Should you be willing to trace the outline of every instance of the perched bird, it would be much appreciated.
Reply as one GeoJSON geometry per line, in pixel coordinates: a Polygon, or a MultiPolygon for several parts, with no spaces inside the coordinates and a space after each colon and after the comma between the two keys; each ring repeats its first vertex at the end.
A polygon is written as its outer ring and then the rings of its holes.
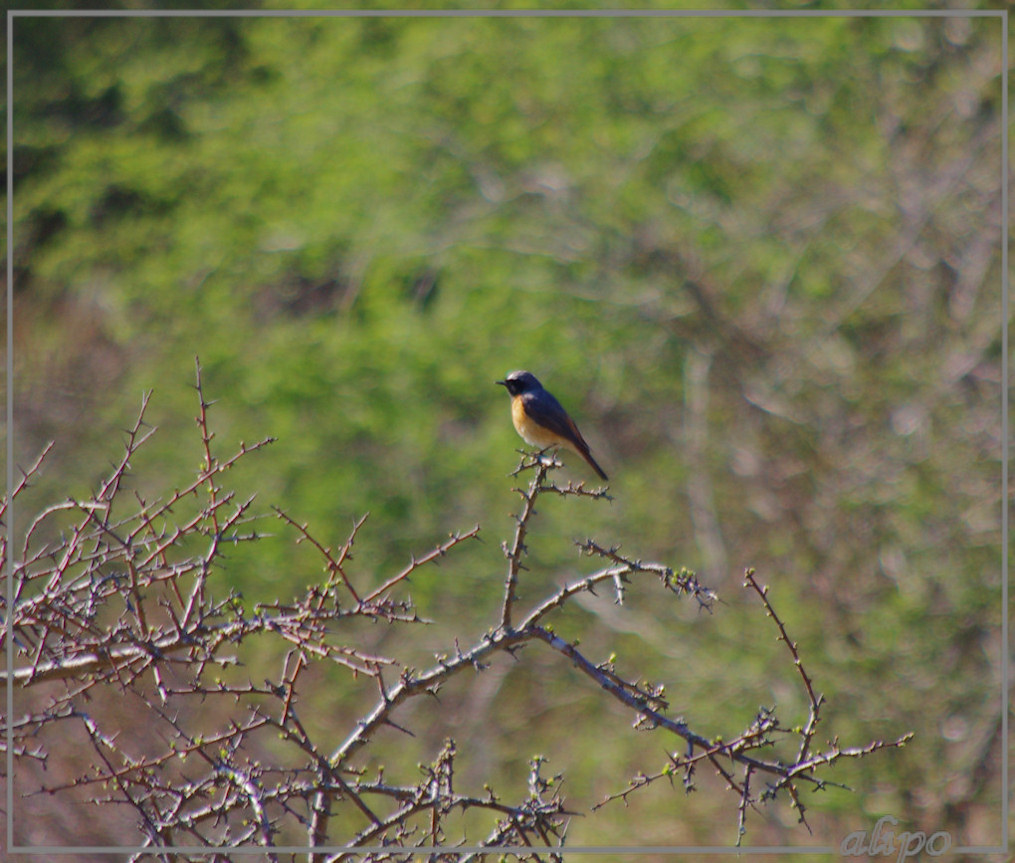
{"type": "Polygon", "coordinates": [[[589,448],[576,425],[555,397],[545,389],[534,375],[527,371],[520,370],[509,373],[506,378],[494,383],[505,386],[511,398],[513,424],[520,436],[529,444],[542,449],[553,446],[562,446],[581,456],[603,480],[608,480],[607,476],[590,454],[589,448]]]}

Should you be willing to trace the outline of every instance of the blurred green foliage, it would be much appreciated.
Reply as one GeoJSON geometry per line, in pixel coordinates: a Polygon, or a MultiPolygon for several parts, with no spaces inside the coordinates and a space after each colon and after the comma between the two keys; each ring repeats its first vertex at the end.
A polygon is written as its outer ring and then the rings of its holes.
{"type": "MultiPolygon", "coordinates": [[[[832,843],[887,811],[915,829],[952,831],[956,844],[991,844],[999,834],[1000,476],[1000,24],[997,18],[660,19],[16,18],[14,23],[15,449],[24,463],[51,437],[58,445],[36,493],[40,505],[87,489],[117,455],[116,429],[130,425],[142,389],[155,388],[151,420],[161,430],[134,470],[142,494],[168,494],[198,467],[193,361],[199,354],[221,456],[239,440],[280,439],[236,473],[236,489],[282,507],[332,545],[368,510],[356,557],[361,578],[377,583],[453,530],[481,522],[486,542],[459,549],[411,591],[435,625],[417,645],[420,661],[492,626],[504,566],[498,542],[509,534],[516,438],[496,379],[512,368],[531,368],[573,413],[611,478],[614,503],[546,505],[532,537],[526,600],[582,567],[570,541],[591,534],[632,554],[697,568],[725,601],[709,618],[632,593],[623,612],[604,604],[573,611],[558,625],[602,658],[618,652],[618,670],[669,682],[672,702],[692,723],[734,734],[761,704],[776,704],[786,723],[805,716],[805,702],[774,631],[738,586],[743,567],[758,568],[828,703],[827,733],[850,745],[917,731],[911,747],[845,767],[835,776],[856,789],[813,796],[817,841],[832,843]]],[[[581,807],[621,788],[637,770],[659,770],[665,740],[628,731],[628,718],[553,658],[529,653],[525,663],[480,674],[422,724],[410,749],[423,761],[447,732],[483,751],[467,780],[521,788],[529,755],[544,750],[581,807]]],[[[735,819],[714,795],[656,791],[573,824],[573,842],[709,843],[735,839],[735,819]]],[[[321,577],[319,563],[275,522],[263,523],[273,537],[235,554],[226,577],[251,600],[279,597],[321,577]]],[[[338,675],[321,679],[319,721],[339,735],[366,698],[338,675]]],[[[748,819],[754,844],[806,843],[787,806],[748,819]]],[[[569,475],[592,479],[571,457],[569,475]]]]}

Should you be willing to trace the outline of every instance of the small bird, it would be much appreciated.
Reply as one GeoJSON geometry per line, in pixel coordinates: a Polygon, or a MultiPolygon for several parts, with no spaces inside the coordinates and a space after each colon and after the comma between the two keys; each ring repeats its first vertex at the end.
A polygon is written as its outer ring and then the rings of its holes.
{"type": "Polygon", "coordinates": [[[581,456],[603,480],[608,480],[607,476],[590,454],[589,448],[576,425],[555,397],[545,389],[534,375],[527,371],[520,370],[509,373],[504,380],[494,382],[506,388],[511,397],[513,423],[519,435],[530,445],[541,448],[561,445],[581,456]]]}

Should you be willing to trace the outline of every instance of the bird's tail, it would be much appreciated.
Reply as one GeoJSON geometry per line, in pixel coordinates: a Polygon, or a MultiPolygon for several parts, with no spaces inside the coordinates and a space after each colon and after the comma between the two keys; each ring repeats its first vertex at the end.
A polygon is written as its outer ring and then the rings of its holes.
{"type": "Polygon", "coordinates": [[[587,462],[599,476],[603,481],[608,481],[608,477],[588,451],[580,453],[587,462]]]}

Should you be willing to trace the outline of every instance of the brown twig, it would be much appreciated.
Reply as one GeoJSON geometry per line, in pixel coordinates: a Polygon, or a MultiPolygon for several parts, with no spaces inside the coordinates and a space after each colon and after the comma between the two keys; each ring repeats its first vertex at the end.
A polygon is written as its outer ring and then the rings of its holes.
{"type": "Polygon", "coordinates": [[[796,643],[791,640],[782,621],[768,599],[768,587],[759,585],[755,577],[755,570],[751,567],[745,571],[745,587],[750,587],[758,595],[766,609],[766,613],[775,623],[779,631],[779,638],[786,646],[791,655],[793,663],[801,678],[808,698],[809,708],[808,720],[801,734],[800,748],[796,757],[796,764],[804,761],[807,757],[810,745],[818,724],[820,708],[824,700],[823,696],[815,694],[811,680],[801,660],[796,643]]]}
{"type": "MultiPolygon", "coordinates": [[[[14,757],[48,763],[48,751],[27,741],[70,722],[83,723],[94,750],[93,769],[37,789],[52,796],[87,789],[100,804],[128,805],[136,814],[143,846],[155,852],[177,840],[210,847],[255,842],[271,860],[277,835],[302,829],[311,848],[333,843],[333,813],[346,809],[366,823],[344,840],[350,850],[372,843],[409,848],[446,842],[451,812],[472,809],[498,819],[484,846],[536,845],[556,860],[569,823],[559,780],[541,776],[542,758],[531,761],[528,798],[512,803],[455,789],[458,745],[451,739],[413,781],[366,780],[356,761],[383,727],[415,733],[407,703],[418,697],[432,698],[461,671],[483,671],[498,654],[514,656],[526,644],[543,644],[634,715],[636,729],[671,733],[686,742],[686,754],[673,754],[658,774],[640,774],[594,809],[682,772],[687,791],[697,764],[707,763],[738,796],[738,836],[743,837],[758,775],[770,776],[760,803],[785,788],[803,821],[799,787],[831,785],[817,773],[841,759],[865,757],[908,740],[810,752],[821,703],[796,649],[764,590],[747,574],[793,657],[810,698],[811,717],[794,761],[761,754],[774,746],[776,735],[791,734],[770,710],[761,710],[743,732],[728,743],[694,729],[673,714],[663,686],[622,676],[612,659],[597,661],[553,632],[553,619],[575,597],[614,583],[620,600],[626,585],[658,584],[668,597],[691,597],[708,610],[717,598],[691,571],[635,558],[590,538],[578,542],[579,551],[603,564],[597,571],[563,582],[520,616],[515,607],[528,533],[541,494],[610,501],[606,490],[550,480],[560,461],[543,453],[524,454],[515,474],[530,470],[511,544],[502,546],[509,563],[498,624],[469,647],[458,644],[423,672],[343,638],[355,621],[392,625],[422,623],[404,588],[421,567],[444,559],[480,528],[456,533],[370,590],[356,583],[351,551],[366,516],[357,521],[336,554],[304,524],[277,507],[273,513],[322,558],[327,578],[295,595],[246,608],[238,595],[215,588],[214,573],[228,543],[257,541],[264,536],[251,528],[254,498],[239,500],[221,485],[222,474],[272,439],[215,457],[209,411],[198,366],[199,428],[202,459],[198,473],[166,499],[151,501],[123,492],[132,457],[154,431],[143,418],[151,395],[146,394],[121,458],[90,499],[66,501],[48,508],[32,522],[21,558],[14,564],[16,605],[10,611],[7,632],[15,639],[16,666],[0,685],[18,684],[26,694],[59,680],[62,687],[12,725],[14,757]],[[374,687],[374,704],[355,720],[338,746],[303,721],[299,699],[310,670],[323,661],[374,687]],[[115,690],[120,700],[143,707],[153,732],[133,745],[81,706],[115,690]],[[281,669],[258,683],[238,677],[242,646],[258,638],[285,648],[281,669]],[[202,705],[211,705],[225,718],[220,727],[208,727],[202,705]],[[59,537],[51,524],[70,515],[70,527],[59,537]],[[266,755],[280,749],[287,757],[273,764],[266,755]]],[[[16,493],[42,468],[41,459],[26,470],[16,493]]]]}

